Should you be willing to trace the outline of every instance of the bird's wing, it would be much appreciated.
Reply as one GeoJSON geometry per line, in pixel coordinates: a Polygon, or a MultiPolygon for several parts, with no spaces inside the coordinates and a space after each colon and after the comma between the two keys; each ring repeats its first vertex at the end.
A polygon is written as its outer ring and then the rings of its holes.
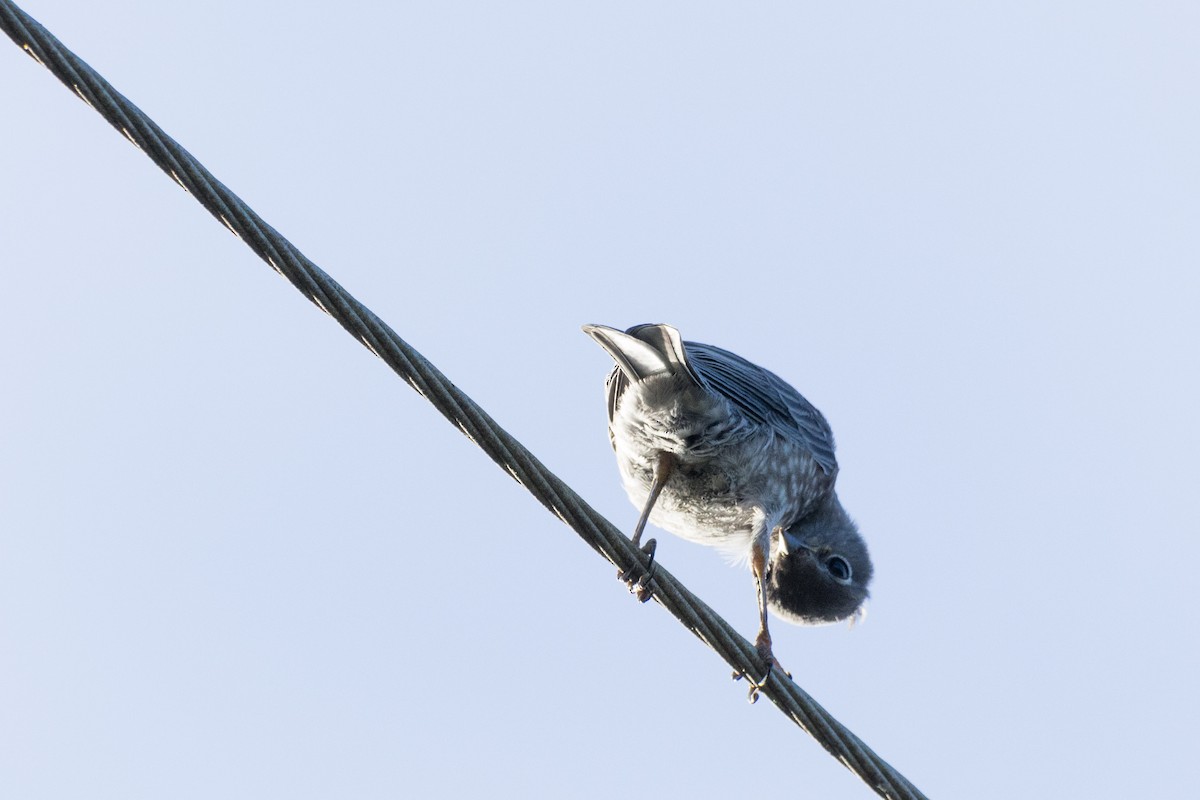
{"type": "Polygon", "coordinates": [[[613,368],[607,378],[605,387],[606,393],[608,416],[610,427],[609,432],[611,440],[615,449],[612,433],[611,424],[615,416],[620,399],[628,385],[628,380],[618,366],[613,368]]]}
{"type": "Polygon", "coordinates": [[[832,430],[822,414],[790,385],[772,373],[718,347],[689,341],[684,343],[688,366],[696,379],[707,388],[724,396],[749,418],[761,423],[770,425],[784,435],[799,436],[811,452],[814,459],[827,475],[835,475],[837,468],[832,430]]]}

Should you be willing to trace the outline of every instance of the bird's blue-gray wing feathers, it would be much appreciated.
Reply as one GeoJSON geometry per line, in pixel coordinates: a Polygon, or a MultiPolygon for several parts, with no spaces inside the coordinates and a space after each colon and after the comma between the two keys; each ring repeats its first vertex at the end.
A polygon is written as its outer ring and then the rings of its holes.
{"type": "Polygon", "coordinates": [[[772,373],[718,347],[689,341],[684,343],[688,366],[696,378],[709,389],[726,397],[746,416],[758,422],[770,425],[786,435],[799,435],[825,473],[832,475],[837,469],[832,431],[822,414],[790,385],[772,373]]]}

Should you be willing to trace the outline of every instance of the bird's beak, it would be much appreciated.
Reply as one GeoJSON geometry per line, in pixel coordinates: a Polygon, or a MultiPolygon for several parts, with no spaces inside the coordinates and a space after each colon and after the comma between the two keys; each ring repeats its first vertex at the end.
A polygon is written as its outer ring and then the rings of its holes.
{"type": "Polygon", "coordinates": [[[811,552],[811,548],[804,543],[800,538],[784,530],[781,534],[778,551],[780,555],[786,556],[792,552],[803,551],[811,552]]]}

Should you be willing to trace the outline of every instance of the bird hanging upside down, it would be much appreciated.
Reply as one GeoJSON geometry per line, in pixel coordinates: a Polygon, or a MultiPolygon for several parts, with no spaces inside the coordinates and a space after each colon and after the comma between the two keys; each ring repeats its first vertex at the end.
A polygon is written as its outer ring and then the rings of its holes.
{"type": "MultiPolygon", "coordinates": [[[[838,472],[831,429],[821,413],[781,378],[731,353],[710,345],[682,341],[675,327],[644,323],[624,332],[596,324],[582,327],[617,363],[606,382],[610,436],[624,487],[633,504],[642,510],[632,541],[639,547],[646,520],[686,540],[715,547],[749,563],[756,583],[760,623],[755,646],[768,671],[761,681],[752,682],[749,699],[755,700],[777,662],[772,651],[766,611],[796,624],[819,625],[861,616],[873,570],[865,543],[833,490],[838,472]]],[[[649,599],[655,542],[651,538],[642,549],[650,556],[647,570],[621,574],[643,601],[649,599]]]]}

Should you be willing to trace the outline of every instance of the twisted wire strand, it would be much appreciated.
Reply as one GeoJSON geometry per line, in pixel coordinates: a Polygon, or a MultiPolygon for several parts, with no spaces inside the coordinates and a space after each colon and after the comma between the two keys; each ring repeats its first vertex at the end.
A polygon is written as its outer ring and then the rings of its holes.
{"type": "MultiPolygon", "coordinates": [[[[642,564],[644,557],[615,526],[586,503],[410,345],[262,219],[149,118],[37,22],[9,0],[0,0],[0,27],[19,47],[48,69],[201,203],[207,210],[301,292],[388,365],[547,508],[618,569],[627,570],[642,564]]],[[[900,800],[924,800],[921,792],[793,682],[775,670],[761,693],[882,797],[900,800]]],[[[659,564],[653,580],[654,599],[718,654],[739,674],[760,675],[766,672],[752,645],[659,564]]]]}

